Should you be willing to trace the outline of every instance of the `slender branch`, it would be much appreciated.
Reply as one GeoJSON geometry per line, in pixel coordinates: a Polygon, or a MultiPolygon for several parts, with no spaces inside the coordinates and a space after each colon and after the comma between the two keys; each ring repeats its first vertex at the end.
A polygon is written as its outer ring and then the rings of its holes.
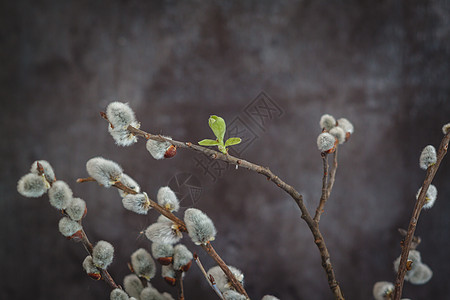
{"type": "Polygon", "coordinates": [[[418,220],[423,206],[425,202],[426,193],[439,167],[442,160],[446,154],[448,149],[448,145],[450,140],[450,132],[448,132],[442,140],[438,150],[436,163],[428,168],[421,190],[415,204],[411,218],[409,224],[407,233],[402,243],[402,249],[401,258],[397,275],[395,283],[394,300],[399,300],[402,294],[402,290],[405,276],[407,271],[406,265],[411,245],[414,235],[418,220]]]}
{"type": "MultiPolygon", "coordinates": [[[[286,183],[266,167],[261,166],[233,156],[187,142],[183,142],[167,139],[159,135],[154,135],[128,125],[128,129],[132,134],[157,141],[165,141],[169,142],[178,148],[190,149],[208,155],[214,159],[221,160],[230,163],[266,176],[266,178],[274,183],[280,188],[290,195],[299,207],[302,213],[301,217],[307,224],[310,229],[321,256],[322,266],[326,273],[329,285],[336,299],[344,299],[338,283],[335,276],[331,262],[329,253],[318,225],[311,216],[304,203],[302,195],[290,185],[286,183]]],[[[330,192],[332,186],[328,185],[330,192]]]]}
{"type": "Polygon", "coordinates": [[[330,177],[327,188],[327,199],[328,199],[331,193],[332,189],[334,185],[336,174],[337,169],[338,165],[337,159],[338,155],[338,148],[337,146],[333,156],[333,165],[330,173],[330,177]]]}
{"type": "Polygon", "coordinates": [[[314,217],[314,221],[318,223],[320,221],[320,217],[324,210],[324,207],[327,199],[327,195],[328,175],[329,166],[328,163],[328,156],[326,153],[322,153],[323,166],[324,172],[323,171],[322,188],[322,192],[318,207],[316,208],[316,212],[314,217]]]}
{"type": "MultiPolygon", "coordinates": [[[[232,283],[236,290],[243,294],[248,298],[248,296],[245,290],[229,269],[225,263],[215,251],[211,244],[208,242],[207,246],[202,245],[202,247],[219,265],[221,262],[222,266],[221,267],[232,283]]],[[[164,208],[154,201],[149,198],[150,206],[171,220],[179,226],[179,230],[184,232],[188,232],[185,224],[182,220],[177,217],[172,213],[164,208]]],[[[137,194],[137,192],[129,188],[119,181],[113,185],[113,186],[124,191],[125,192],[133,194],[137,194]]],[[[81,183],[95,181],[95,179],[91,180],[89,176],[89,178],[80,178],[76,181],[81,183]]]]}
{"type": "Polygon", "coordinates": [[[239,293],[246,296],[246,298],[250,298],[246,292],[243,288],[241,284],[236,278],[230,270],[226,264],[216,252],[210,242],[205,243],[207,244],[202,244],[201,246],[216,262],[230,280],[232,284],[236,289],[239,293]]]}
{"type": "Polygon", "coordinates": [[[214,277],[211,275],[209,275],[209,277],[202,264],[198,256],[194,252],[194,259],[197,265],[198,266],[205,277],[207,281],[213,290],[215,291],[219,298],[223,300],[224,299],[222,294],[218,288],[217,287],[215,283],[214,277]]]}
{"type": "Polygon", "coordinates": [[[178,299],[180,300],[184,300],[184,295],[183,280],[182,276],[184,271],[178,270],[176,272],[176,282],[178,293],[178,299]]]}

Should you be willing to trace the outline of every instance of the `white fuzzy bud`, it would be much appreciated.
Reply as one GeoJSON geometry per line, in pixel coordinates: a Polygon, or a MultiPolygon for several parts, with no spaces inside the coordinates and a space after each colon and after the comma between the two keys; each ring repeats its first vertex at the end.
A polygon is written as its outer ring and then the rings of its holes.
{"type": "Polygon", "coordinates": [[[70,188],[64,181],[59,180],[55,182],[54,182],[48,192],[49,197],[49,201],[52,206],[58,209],[66,209],[72,200],[73,194],[71,189],[70,188]]]}
{"type": "Polygon", "coordinates": [[[101,278],[101,271],[94,265],[93,261],[92,256],[87,256],[83,262],[83,264],[82,265],[86,273],[92,278],[98,280],[101,278]]]}
{"type": "Polygon", "coordinates": [[[150,202],[148,197],[146,193],[144,192],[145,193],[137,194],[129,194],[125,196],[122,200],[123,205],[126,209],[134,212],[140,214],[147,214],[147,213],[150,208],[150,202]]]}
{"type": "Polygon", "coordinates": [[[408,277],[409,282],[410,282],[417,285],[424,284],[426,283],[432,278],[433,274],[432,270],[426,265],[424,264],[419,264],[416,269],[414,273],[410,274],[408,277]]]}
{"type": "Polygon", "coordinates": [[[382,282],[377,282],[374,284],[373,291],[373,295],[375,299],[376,300],[385,300],[390,299],[390,295],[392,294],[394,290],[394,286],[392,283],[384,281],[380,281],[382,282]]]}
{"type": "Polygon", "coordinates": [[[179,201],[176,195],[170,188],[171,187],[165,186],[167,187],[162,187],[158,190],[157,197],[158,204],[170,211],[172,212],[174,211],[178,211],[179,207],[179,201]]]}
{"type": "MultiPolygon", "coordinates": [[[[427,209],[431,208],[434,204],[437,198],[437,189],[434,185],[430,184],[425,197],[425,203],[423,207],[425,209],[427,209]]],[[[422,189],[421,187],[416,194],[416,198],[417,200],[422,189]]]]}
{"type": "Polygon", "coordinates": [[[422,169],[427,170],[428,168],[436,163],[437,159],[435,147],[431,145],[427,145],[422,151],[420,157],[419,164],[422,169]]]}
{"type": "MultiPolygon", "coordinates": [[[[163,294],[162,292],[162,297],[164,297],[160,300],[175,300],[172,295],[166,292],[164,292],[163,294]]],[[[142,298],[141,300],[143,300],[142,298]]]]}
{"type": "Polygon", "coordinates": [[[346,134],[342,128],[340,127],[334,127],[328,132],[332,135],[338,140],[339,144],[343,144],[346,140],[346,134]]]}
{"type": "Polygon", "coordinates": [[[185,211],[184,217],[184,221],[186,225],[189,235],[194,243],[198,245],[205,244],[210,241],[214,240],[216,235],[216,230],[212,221],[208,216],[201,211],[194,208],[190,208],[185,211]]]}
{"type": "Polygon", "coordinates": [[[321,116],[320,121],[320,127],[321,129],[325,129],[327,131],[331,130],[332,128],[336,126],[336,121],[334,117],[328,114],[325,114],[321,116]]]}
{"type": "MultiPolygon", "coordinates": [[[[219,266],[215,266],[215,267],[210,268],[207,273],[209,278],[209,274],[213,276],[217,286],[222,293],[233,288],[231,282],[223,271],[219,266]]],[[[243,285],[244,281],[244,276],[240,270],[234,267],[230,266],[228,266],[228,267],[232,273],[241,284],[243,285]]]]}
{"type": "Polygon", "coordinates": [[[140,298],[140,295],[144,287],[140,279],[134,274],[130,274],[124,277],[124,283],[123,281],[125,291],[127,292],[129,296],[134,297],[138,299],[140,298]]]}
{"type": "Polygon", "coordinates": [[[321,152],[325,152],[330,150],[334,148],[336,142],[336,138],[332,135],[330,133],[324,132],[319,135],[317,139],[317,144],[318,148],[321,152]]]}
{"type": "Polygon", "coordinates": [[[53,169],[48,161],[42,160],[38,160],[33,163],[31,167],[30,172],[34,174],[39,175],[39,172],[37,166],[37,161],[42,166],[46,180],[50,183],[55,181],[55,175],[53,169]]]}
{"type": "Polygon", "coordinates": [[[174,270],[172,265],[163,265],[161,268],[161,276],[168,281],[167,279],[171,279],[175,280],[176,279],[176,275],[175,270],[174,270]]]}
{"type": "Polygon", "coordinates": [[[18,182],[17,187],[17,191],[22,195],[26,197],[30,197],[35,198],[42,196],[47,190],[47,187],[45,181],[43,177],[35,174],[30,173],[28,174],[23,176],[18,182]]]}
{"type": "MultiPolygon", "coordinates": [[[[154,158],[158,160],[163,159],[165,156],[168,149],[168,148],[173,145],[169,142],[167,141],[162,141],[162,142],[149,139],[146,144],[146,147],[149,152],[152,156],[154,158]]],[[[166,136],[162,136],[167,139],[171,139],[171,137],[166,136]]]]}
{"type": "Polygon", "coordinates": [[[146,279],[148,281],[155,276],[156,270],[155,262],[153,260],[151,256],[145,249],[141,248],[137,250],[131,255],[131,264],[135,274],[146,279]]]}
{"type": "Polygon", "coordinates": [[[77,222],[70,219],[71,218],[64,217],[60,219],[59,224],[59,230],[62,235],[69,238],[79,231],[82,230],[82,226],[77,222]]]}
{"type": "Polygon", "coordinates": [[[159,222],[159,221],[151,225],[145,230],[145,234],[148,239],[154,243],[170,244],[174,244],[180,240],[182,236],[181,232],[178,230],[178,226],[171,222],[159,222]]]}
{"type": "Polygon", "coordinates": [[[174,247],[173,263],[173,267],[176,271],[177,270],[187,271],[193,258],[193,254],[187,249],[187,247],[181,244],[179,244],[174,247]]]}
{"type": "MultiPolygon", "coordinates": [[[[123,173],[120,179],[121,183],[130,189],[136,191],[134,192],[140,193],[140,187],[138,183],[128,175],[124,173],[123,173]]],[[[121,197],[124,198],[124,197],[129,194],[120,189],[118,189],[118,191],[121,197]]]]}
{"type": "Polygon", "coordinates": [[[89,175],[93,178],[100,184],[106,187],[110,187],[122,177],[123,171],[121,167],[116,163],[110,160],[105,159],[101,157],[96,157],[89,160],[86,164],[86,168],[89,175]]]}
{"type": "Polygon", "coordinates": [[[153,243],[152,244],[152,253],[154,258],[156,259],[168,257],[172,257],[174,254],[174,249],[173,245],[169,244],[153,243]]]}
{"type": "Polygon", "coordinates": [[[448,124],[443,125],[442,130],[444,134],[444,135],[448,133],[450,130],[450,123],[446,123],[448,124]]]}
{"type": "Polygon", "coordinates": [[[94,264],[99,268],[104,269],[105,269],[112,263],[114,255],[114,247],[109,243],[105,241],[100,241],[94,246],[92,255],[94,264]]]}
{"type": "Polygon", "coordinates": [[[245,300],[247,299],[246,296],[239,293],[233,290],[228,290],[223,293],[224,300],[245,300]]]}
{"type": "MultiPolygon", "coordinates": [[[[409,267],[410,269],[406,272],[405,279],[405,280],[409,280],[409,276],[413,275],[421,264],[421,256],[419,251],[415,250],[410,250],[409,252],[407,261],[411,263],[409,263],[409,267]]],[[[401,257],[400,255],[394,262],[394,269],[397,274],[399,268],[401,257]]]]}
{"type": "Polygon", "coordinates": [[[72,220],[79,221],[84,215],[86,211],[86,205],[85,201],[79,198],[72,198],[72,199],[69,204],[65,211],[69,216],[72,220]]]}
{"type": "MultiPolygon", "coordinates": [[[[118,127],[113,128],[110,126],[108,126],[108,130],[111,135],[118,146],[129,146],[137,142],[137,137],[128,130],[126,129],[122,129],[118,127]]],[[[140,128],[140,124],[137,122],[133,122],[128,125],[130,125],[136,128],[140,128]]]]}
{"type": "Polygon", "coordinates": [[[158,290],[152,287],[145,287],[141,292],[140,296],[140,300],[162,300],[163,298],[164,297],[160,294],[158,290]]]}
{"type": "Polygon", "coordinates": [[[131,123],[135,123],[136,121],[135,115],[133,111],[129,106],[128,103],[116,102],[111,102],[107,107],[106,112],[109,122],[113,125],[114,129],[120,129],[125,130],[131,123]]]}
{"type": "Polygon", "coordinates": [[[110,300],[129,300],[129,296],[126,293],[126,292],[121,289],[117,288],[113,290],[112,290],[110,294],[110,300]]]}
{"type": "Polygon", "coordinates": [[[280,299],[274,296],[270,295],[266,295],[260,300],[280,300],[280,299]]]}
{"type": "Polygon", "coordinates": [[[341,127],[344,131],[346,133],[353,134],[354,130],[354,126],[353,125],[348,119],[344,118],[339,118],[337,122],[339,127],[341,127]]]}

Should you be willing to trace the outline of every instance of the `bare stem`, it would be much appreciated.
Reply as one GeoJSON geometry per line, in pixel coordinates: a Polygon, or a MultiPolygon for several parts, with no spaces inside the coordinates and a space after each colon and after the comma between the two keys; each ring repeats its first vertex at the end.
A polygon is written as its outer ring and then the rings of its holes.
{"type": "Polygon", "coordinates": [[[324,210],[324,207],[327,199],[327,195],[328,175],[328,171],[329,167],[328,162],[328,156],[326,153],[322,153],[323,166],[324,172],[323,171],[322,188],[322,192],[318,207],[316,208],[316,212],[314,217],[314,221],[318,222],[320,221],[320,217],[324,210]]]}
{"type": "MultiPolygon", "coordinates": [[[[338,283],[335,276],[331,262],[329,253],[318,225],[311,216],[306,207],[303,201],[302,195],[290,185],[283,181],[268,168],[252,163],[242,159],[207,148],[193,144],[190,142],[183,142],[167,139],[159,135],[154,135],[133,127],[131,125],[127,128],[132,134],[149,139],[160,141],[166,141],[179,148],[189,149],[206,154],[214,159],[221,160],[255,172],[263,175],[291,196],[302,212],[301,218],[305,221],[310,229],[320,253],[323,267],[327,276],[329,285],[336,299],[344,299],[338,283]]],[[[328,184],[327,188],[331,192],[332,185],[328,184]]],[[[334,177],[329,179],[334,182],[334,177]]],[[[337,157],[336,159],[336,166],[337,164],[337,157]]]]}
{"type": "Polygon", "coordinates": [[[406,236],[402,242],[401,246],[402,246],[401,258],[397,275],[395,283],[394,300],[399,300],[402,294],[402,291],[404,280],[407,270],[406,264],[409,253],[417,224],[422,208],[425,203],[425,199],[426,193],[437,171],[444,156],[446,155],[450,138],[450,132],[448,132],[442,140],[438,150],[436,163],[428,168],[421,190],[415,204],[412,215],[410,220],[409,225],[406,236]]]}
{"type": "Polygon", "coordinates": [[[178,293],[178,299],[180,300],[184,300],[184,295],[183,280],[182,276],[184,271],[178,270],[176,272],[176,282],[178,293]]]}
{"type": "Polygon", "coordinates": [[[198,256],[194,252],[194,259],[197,265],[203,274],[209,284],[214,291],[215,291],[219,298],[223,300],[224,299],[222,294],[215,284],[215,281],[211,274],[209,277],[202,264],[198,256]]]}

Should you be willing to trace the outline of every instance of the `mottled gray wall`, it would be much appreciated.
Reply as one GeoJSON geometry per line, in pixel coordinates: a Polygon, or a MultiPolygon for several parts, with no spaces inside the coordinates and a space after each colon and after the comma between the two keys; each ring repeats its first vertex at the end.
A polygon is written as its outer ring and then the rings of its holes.
{"type": "MultiPolygon", "coordinates": [[[[242,269],[246,275],[246,288],[254,300],[269,292],[283,299],[332,299],[318,252],[294,202],[263,177],[241,169],[228,171],[214,182],[195,165],[196,153],[181,151],[169,161],[155,161],[147,154],[143,142],[128,148],[116,147],[98,113],[112,100],[129,101],[146,131],[171,135],[176,139],[193,142],[212,136],[206,123],[209,114],[218,114],[229,120],[245,115],[245,107],[263,90],[285,112],[260,128],[249,122],[257,137],[241,157],[265,165],[301,192],[312,212],[321,193],[321,159],[315,143],[319,131],[318,121],[322,113],[348,117],[357,128],[349,143],[341,147],[336,184],[321,223],[338,279],[348,299],[370,299],[373,282],[394,279],[391,262],[400,254],[398,227],[406,227],[413,207],[414,197],[425,173],[418,168],[418,156],[425,145],[440,143],[442,125],[450,120],[450,2],[446,1],[111,1],[2,1],[0,12],[1,105],[0,256],[0,294],[2,299],[108,299],[109,288],[102,282],[94,282],[84,275],[80,265],[86,254],[81,246],[64,239],[56,229],[60,214],[48,205],[47,198],[27,199],[16,193],[16,183],[35,159],[48,159],[55,168],[57,177],[68,182],[76,195],[87,201],[89,211],[84,225],[92,241],[106,239],[115,245],[117,255],[110,272],[120,282],[127,273],[126,260],[136,248],[151,244],[138,233],[157,218],[154,212],[147,217],[133,214],[123,209],[116,191],[104,189],[93,183],[75,184],[75,178],[86,176],[85,161],[99,154],[119,162],[152,196],[177,173],[187,172],[195,175],[204,189],[195,206],[205,211],[215,222],[219,234],[214,245],[225,261],[242,269]]],[[[450,159],[445,159],[435,181],[440,194],[434,208],[422,213],[417,232],[424,240],[420,248],[424,260],[434,271],[434,278],[424,286],[405,285],[404,295],[416,299],[444,299],[450,292],[449,236],[450,192],[450,159]]],[[[186,299],[216,299],[195,265],[186,277],[186,299]]],[[[198,253],[207,268],[214,262],[186,239],[189,248],[198,253]]],[[[158,289],[175,292],[158,278],[152,282],[158,289]]]]}

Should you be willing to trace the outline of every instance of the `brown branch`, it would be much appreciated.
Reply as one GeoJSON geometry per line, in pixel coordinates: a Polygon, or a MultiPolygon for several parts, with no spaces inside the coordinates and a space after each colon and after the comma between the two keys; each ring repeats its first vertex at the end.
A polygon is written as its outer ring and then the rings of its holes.
{"type": "Polygon", "coordinates": [[[322,191],[321,196],[318,207],[316,208],[316,212],[314,217],[314,221],[318,223],[320,221],[320,217],[324,210],[324,207],[327,200],[327,195],[328,175],[329,166],[328,163],[328,156],[326,153],[322,153],[323,166],[324,172],[323,171],[322,187],[322,191]]]}
{"type": "Polygon", "coordinates": [[[197,265],[203,274],[205,278],[210,286],[215,292],[219,298],[223,300],[224,299],[222,294],[215,284],[215,281],[212,275],[208,275],[201,262],[199,258],[195,252],[194,254],[194,259],[197,265]]]}
{"type": "Polygon", "coordinates": [[[448,132],[442,140],[438,150],[436,163],[428,168],[421,190],[415,204],[414,208],[409,224],[407,234],[405,238],[402,243],[402,249],[401,258],[397,275],[395,283],[394,300],[399,300],[402,294],[402,290],[405,276],[407,271],[406,265],[411,245],[414,235],[418,220],[423,206],[425,202],[426,193],[437,171],[444,156],[446,155],[450,138],[450,132],[448,132]]]}
{"type": "MultiPolygon", "coordinates": [[[[330,259],[330,256],[317,222],[316,223],[309,213],[303,201],[302,195],[293,187],[282,180],[266,167],[261,166],[233,156],[187,142],[182,142],[165,138],[159,135],[154,135],[128,125],[128,129],[132,134],[157,141],[166,141],[179,148],[189,149],[206,154],[215,159],[221,160],[255,172],[263,175],[291,196],[302,212],[301,218],[305,221],[310,229],[321,256],[322,265],[326,273],[329,285],[336,299],[344,299],[338,283],[335,276],[330,259]]],[[[331,191],[332,185],[328,185],[328,190],[331,191]]]]}
{"type": "Polygon", "coordinates": [[[184,300],[184,295],[183,280],[182,276],[184,271],[178,270],[176,272],[176,282],[178,293],[178,299],[180,300],[184,300]]]}
{"type": "Polygon", "coordinates": [[[330,173],[330,177],[327,188],[327,199],[328,199],[331,193],[332,189],[334,185],[336,174],[337,169],[338,165],[337,159],[338,155],[338,148],[337,146],[333,156],[333,165],[330,173]]]}

